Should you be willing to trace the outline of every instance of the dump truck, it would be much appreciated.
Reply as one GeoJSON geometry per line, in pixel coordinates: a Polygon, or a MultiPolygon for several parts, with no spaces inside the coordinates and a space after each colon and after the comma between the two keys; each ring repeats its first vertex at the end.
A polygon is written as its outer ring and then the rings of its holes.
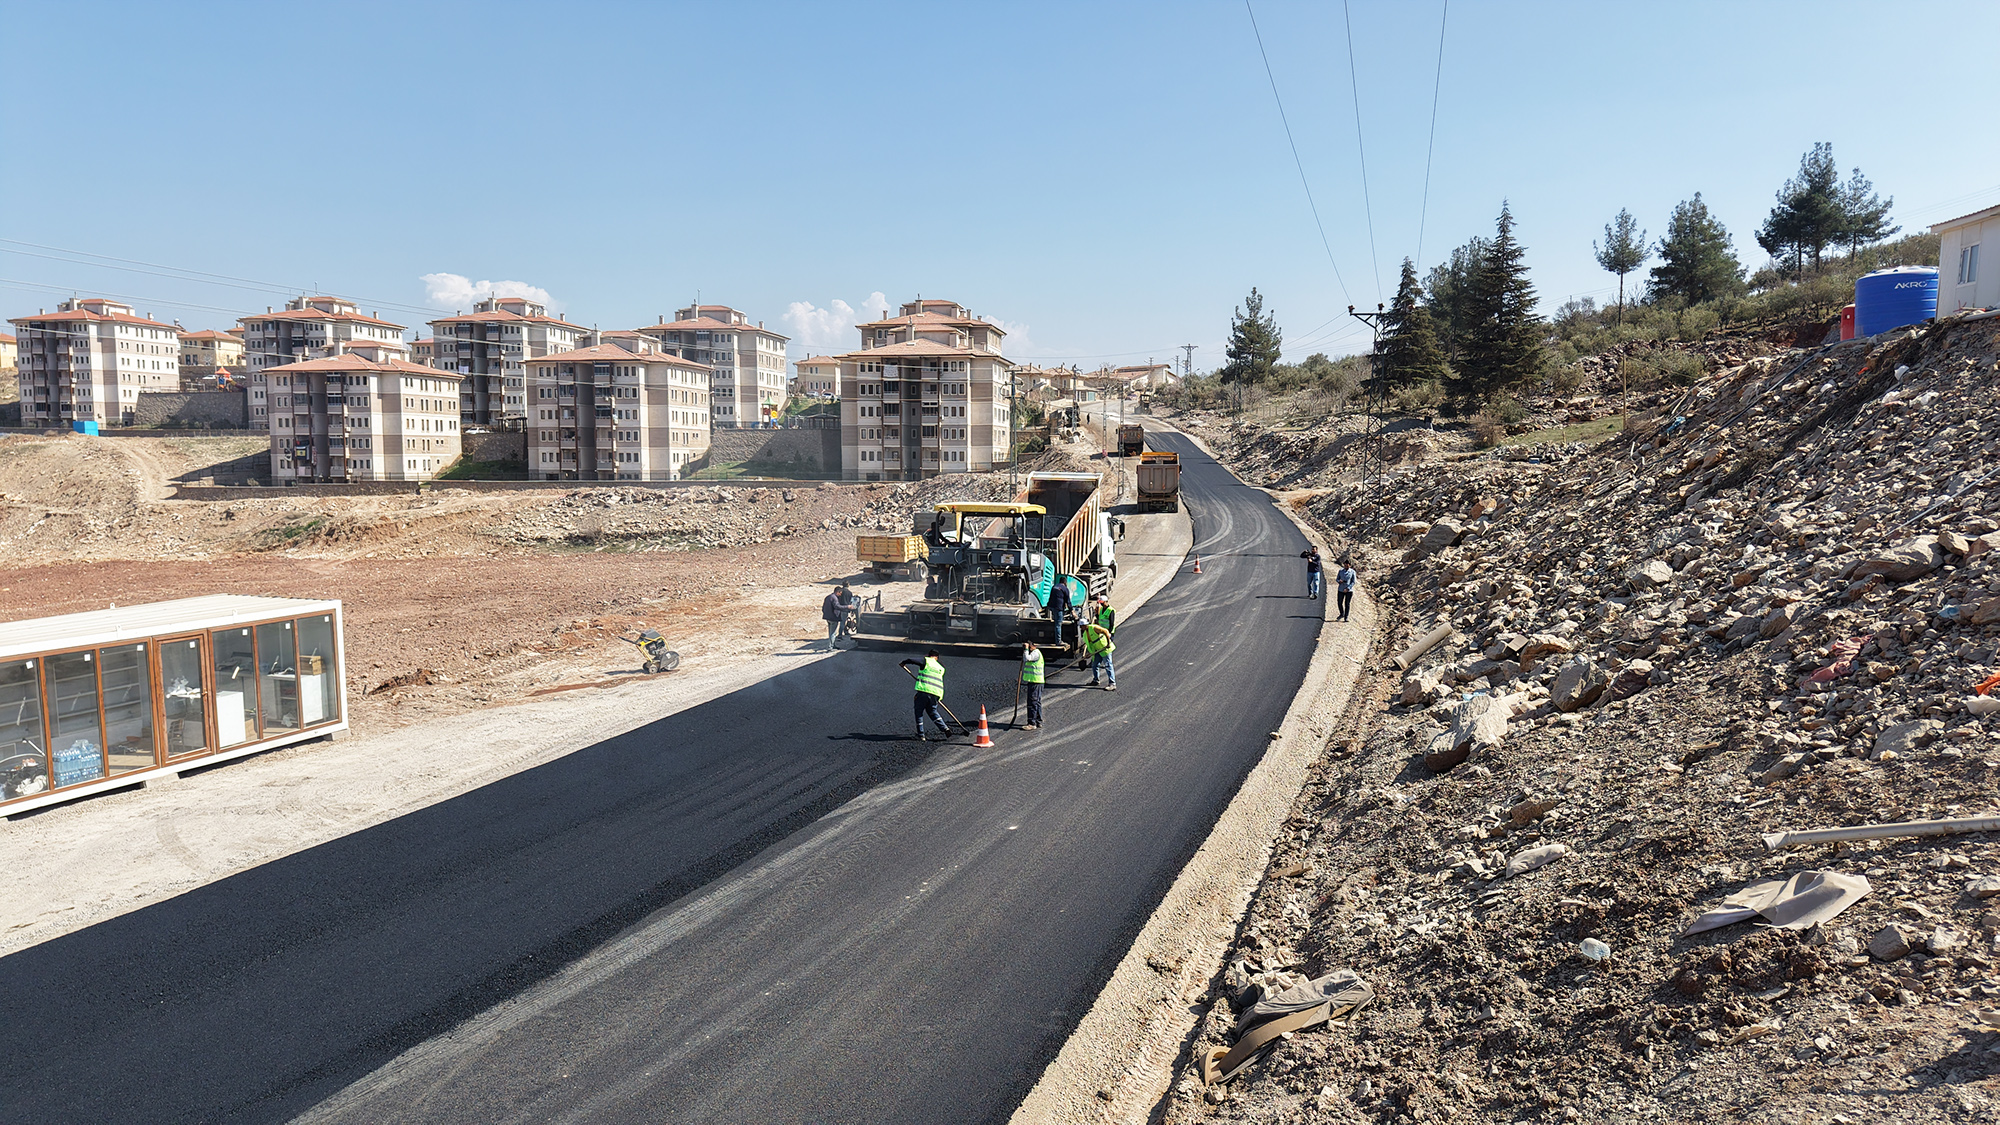
{"type": "Polygon", "coordinates": [[[865,565],[865,569],[883,577],[892,579],[915,580],[924,578],[927,546],[921,534],[871,534],[857,536],[857,559],[865,565]]]}
{"type": "Polygon", "coordinates": [[[1115,543],[1123,534],[1123,522],[1103,511],[1103,477],[1086,473],[1034,473],[1015,500],[1000,502],[950,502],[937,504],[925,533],[927,583],[924,597],[903,608],[859,615],[860,634],[902,640],[1012,646],[1028,641],[1057,648],[1058,626],[1046,607],[1056,582],[1064,582],[1075,593],[1108,596],[1116,575],[1115,543]]]}
{"type": "Polygon", "coordinates": [[[1117,440],[1119,455],[1126,457],[1140,455],[1144,449],[1144,430],[1140,424],[1121,424],[1117,430],[1117,440]]]}
{"type": "Polygon", "coordinates": [[[1156,511],[1177,512],[1180,506],[1179,497],[1181,467],[1177,452],[1163,451],[1146,451],[1141,454],[1136,473],[1138,505],[1141,511],[1156,511]]]}

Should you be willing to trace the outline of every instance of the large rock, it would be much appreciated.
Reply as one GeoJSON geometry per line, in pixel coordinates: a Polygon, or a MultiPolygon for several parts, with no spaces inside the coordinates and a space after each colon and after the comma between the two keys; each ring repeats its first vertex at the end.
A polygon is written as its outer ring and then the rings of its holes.
{"type": "Polygon", "coordinates": [[[1878,758],[1885,752],[1893,752],[1900,757],[1909,756],[1924,741],[1944,726],[1939,721],[1927,719],[1919,719],[1896,724],[1882,731],[1877,737],[1874,744],[1874,756],[1878,758]]]}
{"type": "Polygon", "coordinates": [[[1406,674],[1402,682],[1401,701],[1406,704],[1430,704],[1450,695],[1450,689],[1442,683],[1440,676],[1434,671],[1420,671],[1414,670],[1406,674]]]}
{"type": "Polygon", "coordinates": [[[1946,553],[1936,535],[1924,535],[1904,542],[1868,557],[1856,569],[1852,577],[1858,579],[1878,575],[1890,581],[1906,581],[1922,576],[1942,565],[1946,558],[1946,553]]]}
{"type": "Polygon", "coordinates": [[[1972,624],[1982,626],[2000,621],[2000,596],[1981,600],[1973,610],[1970,619],[1972,624]]]}
{"type": "Polygon", "coordinates": [[[1463,702],[1450,709],[1448,729],[1435,734],[1426,749],[1425,764],[1434,772],[1443,772],[1465,761],[1471,754],[1498,746],[1504,741],[1511,716],[1511,708],[1497,696],[1482,695],[1463,702]]]}
{"type": "Polygon", "coordinates": [[[1463,532],[1461,525],[1453,520],[1445,519],[1437,522],[1427,531],[1415,549],[1418,558],[1433,555],[1456,543],[1463,532]]]}
{"type": "Polygon", "coordinates": [[[1597,700],[1610,682],[1611,676],[1608,671],[1587,657],[1577,657],[1562,667],[1551,687],[1551,703],[1560,711],[1573,712],[1589,706],[1597,700]]]}
{"type": "Polygon", "coordinates": [[[1533,671],[1539,658],[1545,655],[1565,655],[1574,651],[1574,645],[1568,639],[1549,633],[1537,633],[1527,636],[1517,655],[1523,672],[1533,671]]]}
{"type": "Polygon", "coordinates": [[[1881,961],[1894,961],[1910,953],[1920,938],[1917,934],[1892,924],[1879,931],[1868,943],[1868,952],[1881,961]]]}
{"type": "Polygon", "coordinates": [[[1801,608],[1799,603],[1793,603],[1771,609],[1764,617],[1759,626],[1759,636],[1766,639],[1774,637],[1783,632],[1792,625],[1801,608]]]}
{"type": "Polygon", "coordinates": [[[1674,569],[1665,561],[1655,557],[1633,567],[1627,571],[1625,577],[1635,591],[1647,591],[1668,583],[1674,578],[1674,569]]]}

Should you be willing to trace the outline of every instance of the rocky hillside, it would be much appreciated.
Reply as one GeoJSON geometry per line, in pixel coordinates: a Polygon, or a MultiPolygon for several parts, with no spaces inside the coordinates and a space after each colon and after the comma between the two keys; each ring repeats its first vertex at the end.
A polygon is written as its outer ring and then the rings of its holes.
{"type": "Polygon", "coordinates": [[[1748,361],[1663,401],[1619,440],[1567,460],[1423,465],[1311,499],[1307,516],[1362,559],[1365,580],[1399,625],[1379,643],[1373,700],[1332,747],[1296,811],[1203,1023],[1196,1052],[1226,1042],[1238,1008],[1287,975],[1357,970],[1380,998],[1343,1025],[1296,1035],[1226,1087],[1183,1076],[1167,1108],[1168,1121],[1985,1121],[2000,1113],[1999,837],[1976,834],[1765,850],[1761,833],[1993,813],[2000,761],[2000,698],[1976,690],[2000,667],[2000,432],[1993,424],[2000,321],[1959,322],[1748,361]],[[1818,871],[1864,878],[1872,891],[1829,922],[1800,930],[1744,922],[1685,937],[1687,924],[1748,884],[1818,871]],[[1441,625],[1448,636],[1404,674],[1387,658],[1441,625]]]}

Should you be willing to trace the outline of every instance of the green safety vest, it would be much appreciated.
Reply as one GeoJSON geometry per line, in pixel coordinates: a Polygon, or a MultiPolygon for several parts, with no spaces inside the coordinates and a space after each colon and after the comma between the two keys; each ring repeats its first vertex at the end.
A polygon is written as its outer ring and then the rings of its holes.
{"type": "Polygon", "coordinates": [[[1084,643],[1087,654],[1094,657],[1110,653],[1116,649],[1110,633],[1098,626],[1086,627],[1084,634],[1084,643]]]}
{"type": "Polygon", "coordinates": [[[1021,682],[1025,684],[1044,684],[1044,670],[1045,660],[1043,654],[1038,650],[1034,653],[1024,655],[1022,665],[1021,682]]]}
{"type": "Polygon", "coordinates": [[[915,689],[916,693],[932,695],[942,699],[944,692],[944,682],[945,668],[935,659],[927,658],[923,666],[916,674],[915,689]]]}
{"type": "Polygon", "coordinates": [[[1094,622],[1109,631],[1115,632],[1115,610],[1107,604],[1102,604],[1097,612],[1094,622]]]}

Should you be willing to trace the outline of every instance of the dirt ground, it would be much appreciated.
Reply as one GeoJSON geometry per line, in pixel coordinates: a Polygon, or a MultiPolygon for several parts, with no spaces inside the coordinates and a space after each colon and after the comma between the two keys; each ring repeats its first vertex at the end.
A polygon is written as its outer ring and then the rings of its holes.
{"type": "MultiPolygon", "coordinates": [[[[917,484],[703,488],[672,491],[607,487],[477,494],[444,486],[422,496],[260,498],[222,501],[171,501],[170,481],[258,447],[256,438],[96,439],[67,436],[0,438],[0,621],[224,592],[339,599],[344,603],[351,725],[362,735],[580,684],[606,684],[606,668],[637,664],[637,652],[616,638],[649,627],[660,630],[690,669],[825,637],[818,608],[832,581],[856,578],[857,592],[897,601],[919,590],[915,583],[879,582],[861,572],[853,554],[856,530],[902,530],[913,513],[945,498],[992,498],[1008,488],[1005,475],[942,478],[917,484]]],[[[1058,453],[1045,467],[1077,468],[1083,463],[1058,453]]]]}

